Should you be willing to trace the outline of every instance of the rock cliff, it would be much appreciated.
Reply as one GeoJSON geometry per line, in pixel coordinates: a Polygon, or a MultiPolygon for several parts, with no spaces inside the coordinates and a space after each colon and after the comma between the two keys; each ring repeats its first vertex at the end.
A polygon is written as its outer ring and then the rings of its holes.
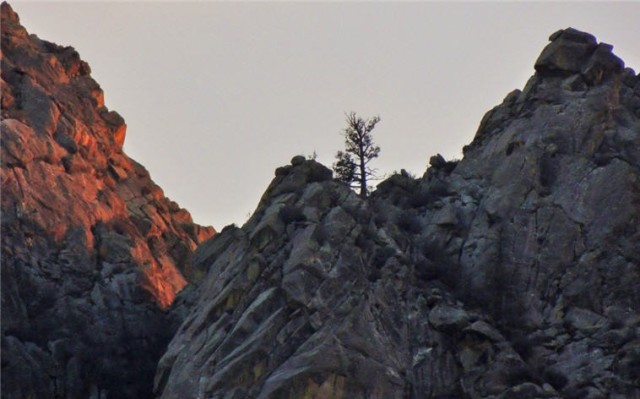
{"type": "Polygon", "coordinates": [[[147,170],[123,154],[126,126],[120,114],[106,109],[102,89],[90,76],[90,68],[72,47],[62,47],[28,34],[9,5],[3,2],[1,12],[2,48],[1,97],[2,266],[2,398],[150,398],[156,364],[177,324],[165,310],[189,279],[197,278],[189,267],[192,253],[198,244],[213,235],[213,228],[194,225],[189,213],[165,197],[161,189],[152,182],[147,170]]]}
{"type": "Polygon", "coordinates": [[[365,200],[333,179],[330,169],[299,156],[278,171],[249,221],[242,227],[229,226],[220,233],[197,225],[152,182],[147,171],[122,152],[126,129],[123,118],[105,107],[103,93],[76,51],[29,36],[10,7],[2,3],[1,101],[2,255],[2,396],[8,398],[391,398],[640,398],[640,83],[640,78],[612,53],[612,47],[572,28],[555,32],[535,64],[536,72],[523,89],[514,91],[484,117],[476,135],[459,162],[433,156],[425,174],[418,179],[401,172],[388,178],[365,200]],[[197,283],[180,293],[188,280],[197,283]]]}
{"type": "Polygon", "coordinates": [[[208,274],[195,292],[195,303],[160,361],[154,384],[159,398],[619,398],[640,398],[640,78],[611,52],[612,47],[572,28],[555,33],[535,64],[536,72],[523,89],[514,91],[485,116],[472,143],[465,148],[463,160],[449,162],[436,155],[421,179],[398,173],[382,183],[367,201],[332,179],[331,171],[312,160],[295,157],[290,165],[280,168],[252,217],[242,228],[229,227],[196,250],[193,269],[208,274]]]}

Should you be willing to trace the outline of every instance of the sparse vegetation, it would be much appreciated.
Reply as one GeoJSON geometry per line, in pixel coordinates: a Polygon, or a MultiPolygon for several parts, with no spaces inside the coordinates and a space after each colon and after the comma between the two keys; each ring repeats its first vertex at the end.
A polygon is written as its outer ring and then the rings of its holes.
{"type": "Polygon", "coordinates": [[[561,390],[567,385],[568,381],[567,377],[561,373],[551,368],[550,368],[543,371],[543,380],[553,386],[557,390],[561,390]]]}
{"type": "Polygon", "coordinates": [[[416,213],[410,210],[407,210],[400,213],[397,218],[396,222],[399,228],[411,234],[417,234],[421,232],[422,228],[420,222],[416,213]]]}
{"type": "Polygon", "coordinates": [[[380,247],[376,249],[373,261],[373,265],[377,268],[382,268],[390,257],[394,256],[396,254],[396,250],[389,246],[383,246],[385,247],[380,247]]]}

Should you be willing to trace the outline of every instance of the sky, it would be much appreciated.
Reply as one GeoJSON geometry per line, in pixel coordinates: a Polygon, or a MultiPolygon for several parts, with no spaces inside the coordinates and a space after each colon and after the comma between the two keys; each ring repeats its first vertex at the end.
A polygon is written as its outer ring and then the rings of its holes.
{"type": "Polygon", "coordinates": [[[522,89],[534,70],[532,66],[553,32],[570,26],[594,34],[599,40],[614,45],[614,52],[637,72],[640,68],[640,2],[255,2],[167,1],[107,2],[11,1],[27,30],[45,40],[75,47],[92,68],[92,76],[104,89],[106,107],[122,114],[128,126],[124,152],[150,170],[152,179],[164,189],[164,194],[191,212],[195,222],[221,229],[229,223],[243,224],[255,207],[278,167],[286,164],[297,154],[312,156],[329,167],[344,144],[345,113],[352,111],[365,118],[378,115],[382,118],[372,136],[381,149],[380,156],[371,163],[383,175],[404,169],[421,177],[431,156],[440,153],[447,159],[460,158],[463,145],[470,143],[484,114],[515,89],[522,89]]]}

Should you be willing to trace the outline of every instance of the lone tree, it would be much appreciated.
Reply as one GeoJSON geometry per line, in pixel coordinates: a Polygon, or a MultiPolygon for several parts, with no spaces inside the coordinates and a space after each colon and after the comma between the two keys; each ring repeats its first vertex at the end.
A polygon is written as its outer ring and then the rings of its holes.
{"type": "Polygon", "coordinates": [[[368,165],[370,161],[378,156],[380,151],[379,147],[373,144],[371,132],[380,120],[380,116],[376,116],[369,119],[363,119],[352,112],[346,115],[347,126],[344,130],[345,142],[345,150],[337,152],[336,157],[337,160],[332,167],[337,175],[337,179],[348,184],[352,187],[359,187],[361,197],[366,198],[368,193],[367,186],[367,182],[369,178],[375,178],[375,169],[371,169],[368,165]]]}

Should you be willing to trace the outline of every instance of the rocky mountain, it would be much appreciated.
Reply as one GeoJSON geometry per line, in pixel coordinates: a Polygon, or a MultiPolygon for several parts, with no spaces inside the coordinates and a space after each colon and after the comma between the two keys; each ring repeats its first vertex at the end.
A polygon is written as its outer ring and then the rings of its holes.
{"type": "Polygon", "coordinates": [[[556,32],[536,62],[536,72],[523,89],[514,91],[485,116],[472,143],[465,147],[462,161],[449,161],[434,155],[426,172],[420,179],[401,172],[381,183],[371,197],[363,201],[347,187],[333,180],[331,171],[312,160],[294,157],[290,166],[280,167],[252,217],[242,228],[229,227],[195,250],[193,269],[208,274],[193,294],[194,304],[159,363],[154,385],[158,398],[292,398],[640,398],[640,78],[612,53],[612,46],[597,42],[592,35],[569,28],[556,32]]]}
{"type": "Polygon", "coordinates": [[[72,47],[62,47],[28,34],[9,5],[2,3],[1,103],[2,261],[2,398],[151,398],[153,375],[159,358],[178,323],[166,310],[187,281],[198,278],[189,267],[192,254],[197,245],[213,235],[214,229],[194,224],[189,213],[165,197],[161,189],[152,182],[147,171],[122,151],[126,129],[123,117],[105,107],[103,92],[90,75],[90,68],[72,47]]]}
{"type": "Polygon", "coordinates": [[[248,222],[243,227],[229,226],[219,233],[197,225],[150,180],[148,172],[122,152],[126,126],[121,116],[105,107],[103,93],[76,51],[29,36],[10,7],[2,3],[2,159],[2,396],[8,398],[238,398],[442,398],[640,398],[640,103],[640,78],[594,36],[571,28],[555,32],[535,64],[536,72],[523,89],[514,91],[485,116],[462,161],[448,161],[435,155],[423,177],[415,178],[404,172],[389,177],[365,200],[334,179],[329,168],[299,155],[279,169],[248,222]]]}

